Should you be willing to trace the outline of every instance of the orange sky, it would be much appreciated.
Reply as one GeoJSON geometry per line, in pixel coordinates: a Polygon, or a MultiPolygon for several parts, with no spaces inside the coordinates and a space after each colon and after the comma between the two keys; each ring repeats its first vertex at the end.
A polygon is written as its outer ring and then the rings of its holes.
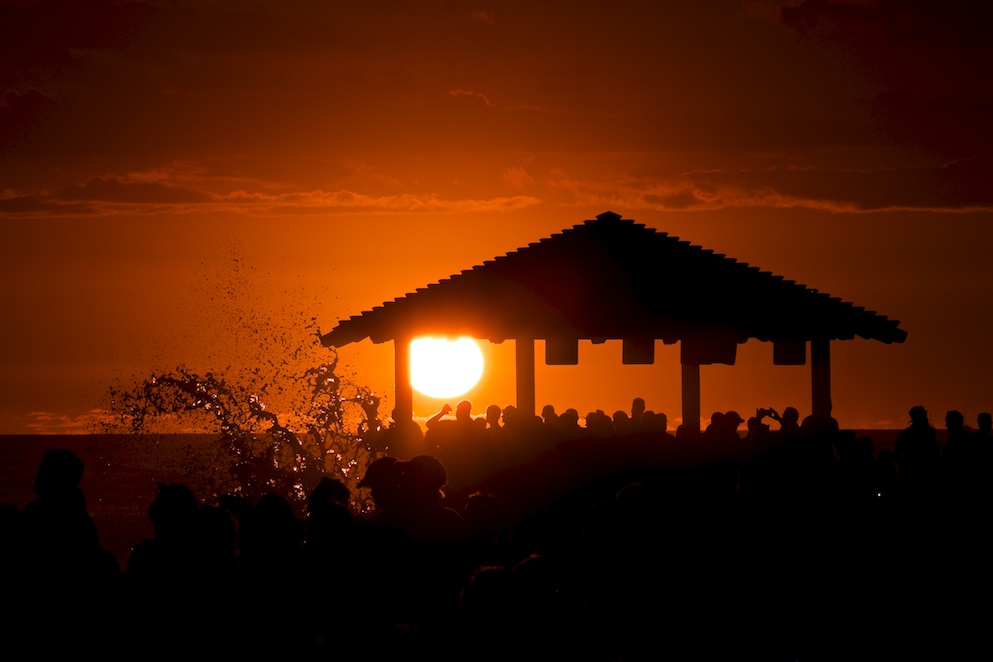
{"type": "MultiPolygon", "coordinates": [[[[145,2],[0,0],[0,278],[4,322],[0,329],[0,433],[79,431],[99,415],[109,386],[180,365],[207,372],[287,352],[284,338],[312,316],[324,332],[344,318],[609,210],[899,320],[909,337],[901,346],[859,340],[832,345],[834,414],[847,427],[903,427],[910,405],[924,404],[940,428],[946,409],[961,409],[970,423],[993,403],[989,380],[993,265],[987,248],[993,236],[993,42],[988,31],[993,11],[981,3],[930,0],[664,3],[626,2],[332,2],[240,0],[145,2]]],[[[674,421],[680,413],[677,356],[660,350],[655,366],[620,366],[619,346],[581,346],[581,366],[538,369],[537,400],[581,411],[627,409],[636,394],[674,421]]],[[[771,347],[753,342],[739,348],[738,365],[702,368],[702,410],[795,406],[809,413],[809,369],[771,366],[771,347]]],[[[340,361],[356,379],[392,400],[391,346],[365,343],[341,348],[340,361]]],[[[512,370],[505,365],[469,396],[479,406],[513,402],[512,370]]],[[[416,415],[430,416],[442,403],[415,396],[416,415]]],[[[512,346],[487,347],[498,360],[512,346]]]]}

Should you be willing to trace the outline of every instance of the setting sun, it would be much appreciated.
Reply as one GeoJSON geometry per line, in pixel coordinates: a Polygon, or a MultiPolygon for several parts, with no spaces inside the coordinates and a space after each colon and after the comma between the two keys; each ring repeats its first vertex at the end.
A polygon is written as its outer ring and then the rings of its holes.
{"type": "Polygon", "coordinates": [[[422,394],[435,398],[446,398],[461,395],[473,387],[482,376],[484,364],[482,352],[477,342],[471,338],[463,337],[453,340],[435,337],[421,337],[413,340],[410,345],[410,375],[412,387],[422,394]]]}

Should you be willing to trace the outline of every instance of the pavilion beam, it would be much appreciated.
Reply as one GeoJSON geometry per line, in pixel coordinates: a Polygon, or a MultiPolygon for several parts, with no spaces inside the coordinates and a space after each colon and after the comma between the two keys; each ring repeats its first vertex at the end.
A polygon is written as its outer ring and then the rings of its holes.
{"type": "Polygon", "coordinates": [[[533,338],[515,338],[516,367],[516,406],[519,413],[528,417],[533,416],[536,412],[535,373],[535,342],[533,338]]]}
{"type": "Polygon", "coordinates": [[[691,364],[681,363],[682,412],[683,426],[684,430],[700,431],[700,413],[701,409],[700,398],[700,364],[691,364]]]}
{"type": "Polygon", "coordinates": [[[831,399],[830,341],[824,338],[811,340],[811,383],[812,413],[819,417],[831,415],[832,406],[831,399]]]}
{"type": "Polygon", "coordinates": [[[394,421],[410,421],[413,417],[413,394],[410,376],[410,357],[409,350],[411,338],[405,336],[394,339],[394,374],[395,394],[394,421]]]}

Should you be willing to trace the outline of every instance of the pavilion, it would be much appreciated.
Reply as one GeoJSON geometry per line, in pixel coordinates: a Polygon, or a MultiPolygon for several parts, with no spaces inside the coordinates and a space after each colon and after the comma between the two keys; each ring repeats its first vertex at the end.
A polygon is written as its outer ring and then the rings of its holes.
{"type": "Polygon", "coordinates": [[[666,344],[680,343],[683,425],[696,428],[700,419],[700,365],[735,363],[737,345],[752,339],[773,343],[773,362],[777,365],[805,365],[810,356],[812,412],[817,416],[831,413],[830,341],[859,337],[891,344],[905,341],[906,333],[895,320],[640,224],[609,211],[582,223],[343,320],[321,338],[322,345],[336,348],[369,338],[373,343],[394,342],[396,417],[412,417],[413,397],[409,371],[409,343],[420,335],[467,336],[496,343],[514,340],[516,361],[516,406],[523,412],[535,412],[535,340],[544,340],[546,365],[577,365],[579,340],[621,340],[623,364],[652,364],[656,339],[666,344]]]}

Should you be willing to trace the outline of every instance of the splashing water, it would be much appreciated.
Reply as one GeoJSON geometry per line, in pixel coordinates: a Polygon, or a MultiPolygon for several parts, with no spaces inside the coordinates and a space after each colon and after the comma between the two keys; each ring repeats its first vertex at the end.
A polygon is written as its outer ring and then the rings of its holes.
{"type": "Polygon", "coordinates": [[[267,407],[261,396],[242,386],[228,383],[223,377],[208,372],[200,375],[180,367],[171,372],[153,375],[132,389],[112,389],[112,410],[116,417],[108,432],[124,430],[139,437],[174,426],[195,424],[216,434],[229,466],[226,475],[212,467],[197,468],[194,460],[187,465],[191,481],[200,483],[195,491],[214,494],[236,493],[256,500],[267,492],[275,492],[301,504],[323,475],[339,479],[356,492],[355,468],[368,465],[382,450],[376,446],[377,433],[381,426],[377,416],[379,398],[363,388],[345,384],[336,373],[337,359],[336,355],[330,361],[305,371],[298,379],[310,396],[307,410],[292,413],[294,424],[285,422],[267,407]]]}
{"type": "MultiPolygon", "coordinates": [[[[188,447],[182,468],[185,482],[199,495],[213,498],[233,493],[256,501],[267,492],[281,494],[300,510],[310,490],[325,476],[340,480],[350,489],[359,510],[366,511],[370,506],[357,489],[357,474],[385,450],[376,445],[382,424],[377,413],[381,399],[366,388],[340,378],[337,356],[331,349],[321,346],[314,318],[302,323],[289,314],[283,320],[292,333],[273,328],[270,315],[252,325],[228,325],[256,335],[259,357],[247,371],[231,369],[199,372],[183,367],[153,373],[133,385],[109,389],[111,419],[102,426],[105,434],[128,434],[139,440],[163,434],[190,433],[209,434],[218,441],[205,447],[188,447]],[[273,344],[286,347],[282,360],[273,358],[273,344]],[[278,401],[278,412],[269,406],[278,401]]],[[[243,321],[247,316],[240,310],[225,310],[225,317],[243,321]]],[[[247,344],[240,338],[230,339],[243,347],[247,344]]]]}

